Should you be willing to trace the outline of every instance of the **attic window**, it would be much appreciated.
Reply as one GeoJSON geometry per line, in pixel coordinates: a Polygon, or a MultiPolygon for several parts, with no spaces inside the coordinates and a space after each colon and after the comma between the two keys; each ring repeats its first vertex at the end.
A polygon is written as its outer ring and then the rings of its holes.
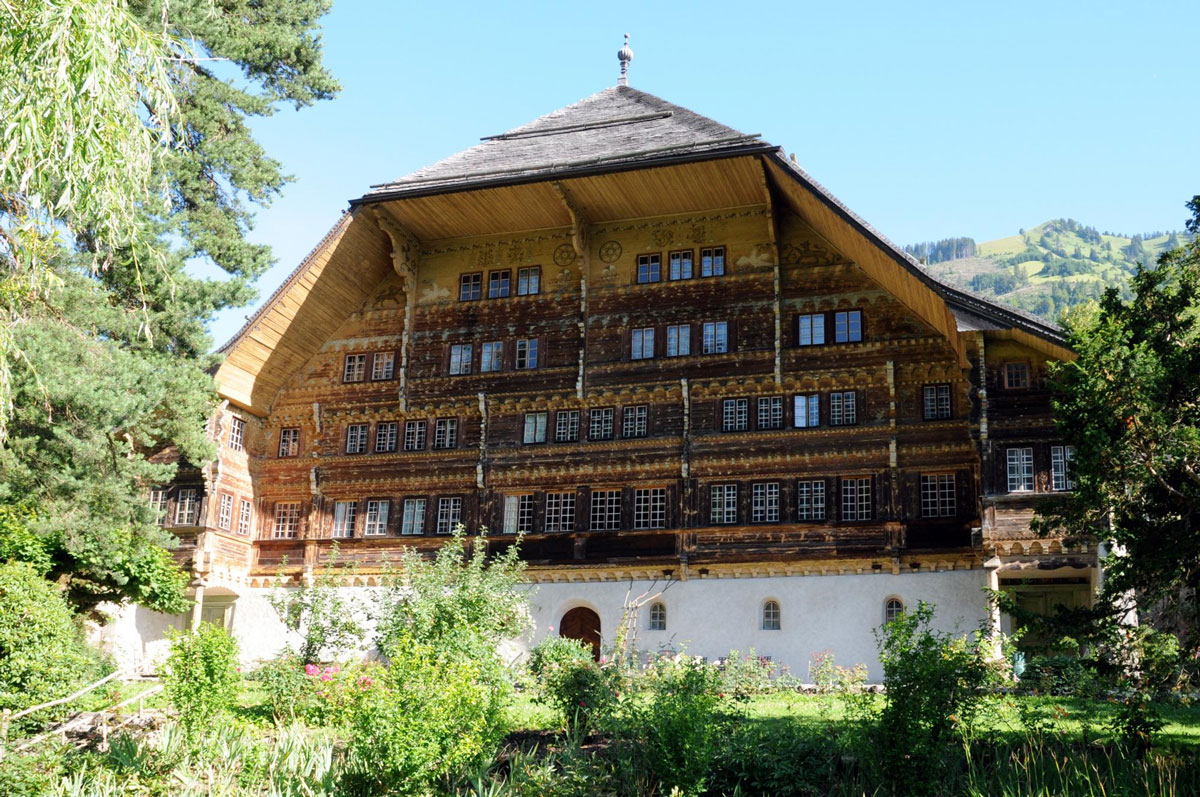
{"type": "Polygon", "coordinates": [[[720,276],[725,274],[725,246],[702,248],[700,251],[701,277],[720,276]]]}
{"type": "Polygon", "coordinates": [[[1028,363],[1023,362],[1011,362],[1004,365],[1004,373],[1005,387],[1008,389],[1024,389],[1028,388],[1030,384],[1028,363]]]}
{"type": "Polygon", "coordinates": [[[460,275],[460,301],[472,301],[481,299],[482,277],[482,272],[480,272],[465,274],[460,275]]]}

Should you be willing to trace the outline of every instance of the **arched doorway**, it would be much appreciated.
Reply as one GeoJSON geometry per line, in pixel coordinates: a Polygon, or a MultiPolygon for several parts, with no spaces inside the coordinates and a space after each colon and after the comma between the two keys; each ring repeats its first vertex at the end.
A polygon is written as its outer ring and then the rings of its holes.
{"type": "Polygon", "coordinates": [[[568,611],[562,616],[559,626],[559,632],[561,637],[579,640],[591,646],[594,658],[599,661],[601,638],[601,623],[598,614],[594,611],[585,607],[577,607],[568,611]]]}

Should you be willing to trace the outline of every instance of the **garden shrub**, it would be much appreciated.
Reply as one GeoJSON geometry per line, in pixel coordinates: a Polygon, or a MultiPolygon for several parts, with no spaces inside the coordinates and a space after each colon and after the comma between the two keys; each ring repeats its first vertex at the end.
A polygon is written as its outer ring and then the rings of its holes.
{"type": "Polygon", "coordinates": [[[825,795],[830,793],[838,772],[839,749],[830,740],[827,729],[784,721],[754,722],[742,721],[718,740],[709,789],[714,794],[768,795],[772,797],[789,797],[793,795],[825,795]]]}
{"type": "Polygon", "coordinates": [[[288,630],[300,635],[300,642],[295,652],[304,664],[313,664],[335,658],[361,641],[364,630],[355,617],[359,612],[359,604],[346,598],[335,570],[338,556],[337,542],[334,541],[329,561],[322,573],[292,589],[275,588],[267,598],[288,630]]]}
{"type": "Polygon", "coordinates": [[[237,697],[240,678],[238,671],[238,647],[236,641],[221,627],[211,623],[201,623],[196,631],[186,634],[172,633],[170,651],[163,670],[164,691],[179,715],[180,724],[191,738],[214,718],[230,709],[237,697]]]}
{"type": "Polygon", "coordinates": [[[1034,656],[1030,659],[1020,679],[1021,686],[1043,694],[1059,696],[1090,696],[1095,694],[1099,687],[1099,681],[1094,661],[1075,655],[1061,654],[1053,655],[1034,656]]]}
{"type": "Polygon", "coordinates": [[[323,666],[303,663],[298,655],[287,655],[263,664],[253,674],[253,678],[261,684],[266,695],[266,704],[276,722],[282,724],[299,720],[314,726],[339,726],[347,724],[351,720],[364,691],[382,676],[383,668],[377,664],[365,663],[348,665],[332,664],[323,666]]]}
{"type": "Polygon", "coordinates": [[[536,700],[554,709],[560,716],[569,733],[587,733],[610,716],[615,706],[618,678],[615,668],[603,668],[593,659],[591,648],[578,640],[551,635],[532,649],[528,666],[537,683],[536,700]]]}
{"type": "Polygon", "coordinates": [[[755,649],[751,648],[745,656],[738,650],[731,651],[725,660],[721,678],[724,691],[738,699],[746,699],[753,695],[768,693],[777,687],[773,679],[776,675],[776,666],[771,660],[757,655],[755,649]]]}

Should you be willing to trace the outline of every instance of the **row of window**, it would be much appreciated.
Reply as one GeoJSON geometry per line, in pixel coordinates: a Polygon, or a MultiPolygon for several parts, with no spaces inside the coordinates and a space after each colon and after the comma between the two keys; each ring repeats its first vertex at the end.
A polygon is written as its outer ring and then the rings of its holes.
{"type": "MultiPolygon", "coordinates": [[[[770,631],[777,631],[782,629],[782,615],[780,601],[769,599],[762,603],[760,618],[760,629],[770,631]]],[[[667,618],[667,609],[665,603],[661,601],[654,601],[649,607],[647,627],[649,631],[668,631],[667,618]]],[[[894,621],[906,610],[903,601],[896,597],[889,597],[884,604],[883,618],[885,623],[894,621]]]]}
{"type": "Polygon", "coordinates": [[[473,373],[476,366],[481,374],[506,370],[506,362],[512,363],[509,367],[516,370],[526,370],[539,368],[539,338],[523,338],[517,340],[510,346],[506,346],[506,341],[490,341],[479,344],[479,356],[477,361],[474,352],[474,344],[455,344],[450,347],[448,367],[450,375],[464,375],[473,373]],[[505,356],[506,348],[512,353],[511,359],[507,360],[505,356]]]}
{"type": "Polygon", "coordinates": [[[365,382],[369,374],[371,381],[379,381],[390,380],[394,377],[396,356],[394,351],[380,351],[376,352],[356,353],[344,355],[342,381],[346,383],[365,382]]]}
{"type": "MultiPolygon", "coordinates": [[[[1007,478],[1007,492],[1031,492],[1035,490],[1035,477],[1033,453],[1033,447],[1011,447],[1006,450],[1007,478]]],[[[1051,490],[1056,491],[1069,491],[1074,489],[1075,485],[1070,475],[1070,464],[1074,457],[1075,450],[1073,446],[1051,446],[1051,490]]]]}
{"type": "MultiPolygon", "coordinates": [[[[509,298],[513,287],[512,269],[498,269],[487,272],[487,299],[509,298]]],[[[532,266],[517,269],[516,295],[520,296],[540,294],[541,266],[532,266]]],[[[483,298],[483,272],[474,272],[460,275],[459,286],[459,301],[474,301],[483,298]]]]}
{"type": "MultiPolygon", "coordinates": [[[[669,281],[692,279],[697,273],[694,266],[694,249],[671,251],[667,253],[668,264],[666,276],[669,281]]],[[[637,256],[636,282],[640,284],[661,282],[663,277],[662,253],[646,253],[637,256]]],[[[725,246],[700,248],[699,277],[709,277],[725,275],[725,246]]]]}
{"type": "MultiPolygon", "coordinates": [[[[237,514],[235,527],[235,497],[227,493],[219,493],[216,520],[217,528],[228,531],[235,531],[240,535],[251,536],[253,527],[253,503],[245,498],[237,499],[237,514]]],[[[181,488],[177,490],[173,526],[194,526],[199,524],[200,493],[199,488],[181,488]]],[[[159,525],[166,525],[168,521],[168,488],[155,488],[150,491],[150,504],[159,525]]]]}
{"type": "MultiPolygon", "coordinates": [[[[393,503],[390,499],[369,499],[364,502],[361,521],[359,517],[359,501],[336,501],[334,505],[332,536],[336,538],[348,538],[358,536],[371,537],[388,535],[393,503]]],[[[299,534],[301,502],[277,502],[274,508],[272,539],[294,539],[299,534]]],[[[427,498],[407,498],[400,501],[400,533],[404,535],[425,534],[427,498]]],[[[461,496],[437,498],[434,531],[438,534],[450,534],[461,521],[463,501],[461,496]]]]}

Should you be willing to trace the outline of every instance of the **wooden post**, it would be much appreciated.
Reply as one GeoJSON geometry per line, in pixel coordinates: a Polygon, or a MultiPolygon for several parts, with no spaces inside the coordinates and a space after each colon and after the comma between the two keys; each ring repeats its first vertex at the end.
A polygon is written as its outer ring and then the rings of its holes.
{"type": "Polygon", "coordinates": [[[192,609],[192,613],[190,627],[191,632],[196,632],[199,628],[202,618],[203,597],[205,588],[203,582],[198,582],[195,590],[194,603],[192,609]]]}

